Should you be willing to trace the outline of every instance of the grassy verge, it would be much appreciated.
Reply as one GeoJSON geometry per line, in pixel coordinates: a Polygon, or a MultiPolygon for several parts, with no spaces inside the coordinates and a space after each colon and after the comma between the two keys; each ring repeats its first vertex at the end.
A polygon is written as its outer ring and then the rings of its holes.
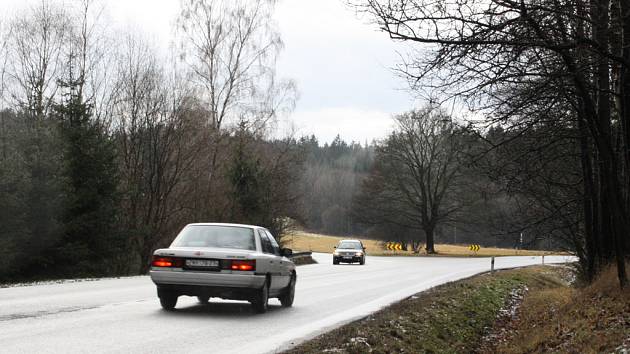
{"type": "Polygon", "coordinates": [[[616,277],[616,269],[612,267],[602,273],[594,283],[583,288],[560,287],[551,287],[528,292],[515,316],[495,331],[497,339],[483,346],[479,352],[494,353],[536,353],[543,352],[566,353],[630,353],[630,289],[621,290],[616,277]]]}
{"type": "Polygon", "coordinates": [[[567,281],[574,277],[573,272],[565,267],[537,266],[482,275],[437,287],[409,298],[365,318],[332,331],[292,349],[288,353],[318,353],[323,352],[346,353],[536,353],[626,353],[630,352],[630,289],[619,289],[614,267],[604,271],[593,284],[580,288],[571,287],[567,281]]]}
{"type": "Polygon", "coordinates": [[[482,338],[494,325],[498,315],[513,298],[518,298],[525,288],[536,290],[564,286],[553,268],[533,267],[482,275],[437,287],[404,300],[368,317],[329,332],[288,351],[288,353],[318,353],[325,352],[348,353],[467,353],[476,351],[482,338]]]}
{"type": "MultiPolygon", "coordinates": [[[[326,253],[332,253],[334,247],[340,240],[348,238],[354,238],[361,239],[364,244],[367,248],[368,255],[387,256],[391,255],[402,256],[426,256],[425,252],[417,254],[411,251],[391,251],[385,250],[385,244],[380,241],[372,240],[359,237],[344,237],[316,234],[300,231],[296,231],[291,234],[287,235],[283,240],[284,245],[297,251],[310,251],[326,253]]],[[[513,256],[517,255],[532,256],[538,256],[548,254],[548,252],[524,250],[520,250],[484,247],[476,252],[468,250],[468,245],[460,245],[438,244],[434,246],[438,256],[513,256]]]]}

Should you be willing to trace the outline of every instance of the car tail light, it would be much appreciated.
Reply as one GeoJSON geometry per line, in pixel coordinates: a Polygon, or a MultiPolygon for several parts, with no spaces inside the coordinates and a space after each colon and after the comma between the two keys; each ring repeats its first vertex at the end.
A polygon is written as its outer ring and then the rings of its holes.
{"type": "Polygon", "coordinates": [[[153,259],[151,265],[154,267],[178,267],[178,268],[183,266],[183,260],[179,258],[171,257],[170,257],[153,256],[153,259]]]}
{"type": "Polygon", "coordinates": [[[256,264],[255,260],[233,260],[231,263],[230,269],[232,270],[245,271],[254,271],[256,268],[256,264]]]}

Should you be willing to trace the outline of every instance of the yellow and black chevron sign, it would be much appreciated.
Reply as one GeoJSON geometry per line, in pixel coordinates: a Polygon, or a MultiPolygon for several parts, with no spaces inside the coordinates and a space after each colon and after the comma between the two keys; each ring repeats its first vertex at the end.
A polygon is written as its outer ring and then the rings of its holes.
{"type": "Polygon", "coordinates": [[[401,243],[393,242],[388,242],[386,245],[386,249],[389,250],[402,250],[402,245],[401,243]]]}
{"type": "Polygon", "coordinates": [[[476,252],[480,250],[480,245],[476,244],[469,245],[469,250],[474,251],[476,252]]]}

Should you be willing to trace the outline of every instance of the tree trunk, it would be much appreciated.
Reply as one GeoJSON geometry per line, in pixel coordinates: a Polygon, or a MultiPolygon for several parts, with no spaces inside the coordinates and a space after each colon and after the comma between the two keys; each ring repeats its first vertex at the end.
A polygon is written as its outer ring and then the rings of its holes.
{"type": "MultiPolygon", "coordinates": [[[[622,148],[623,152],[622,154],[625,164],[623,171],[625,175],[622,180],[624,184],[624,203],[626,210],[630,210],[630,63],[630,25],[630,0],[620,0],[619,2],[621,11],[619,21],[622,27],[622,41],[621,46],[622,50],[621,55],[625,62],[621,67],[619,76],[620,98],[620,116],[623,140],[622,148]]],[[[623,241],[626,253],[630,251],[630,236],[625,235],[623,241]]]]}
{"type": "Polygon", "coordinates": [[[418,240],[414,240],[413,242],[412,240],[412,244],[413,252],[415,253],[419,253],[421,248],[422,242],[423,241],[418,240]]]}
{"type": "Polygon", "coordinates": [[[585,250],[587,276],[590,282],[597,272],[597,265],[596,260],[598,256],[596,235],[598,230],[594,229],[595,224],[594,219],[597,215],[594,212],[593,204],[594,198],[593,170],[591,163],[591,153],[589,147],[589,143],[583,115],[583,111],[578,113],[578,124],[580,135],[580,140],[581,160],[583,180],[583,203],[585,242],[585,250]]]}
{"type": "Polygon", "coordinates": [[[429,254],[435,254],[434,241],[434,227],[431,226],[424,229],[426,238],[426,252],[429,254]]]}
{"type": "MultiPolygon", "coordinates": [[[[584,100],[578,97],[577,118],[577,122],[579,134],[579,142],[583,183],[583,199],[584,233],[585,237],[581,259],[589,281],[592,281],[598,271],[598,264],[597,259],[599,255],[598,249],[599,241],[597,238],[598,234],[598,219],[597,196],[595,188],[594,174],[592,160],[593,153],[589,139],[589,133],[586,120],[587,118],[584,105],[584,100]]],[[[586,54],[581,47],[576,50],[577,56],[577,60],[580,66],[586,65],[586,54]]],[[[586,18],[587,14],[583,1],[577,1],[577,11],[579,18],[586,18]]],[[[578,20],[577,31],[579,37],[586,37],[583,20],[578,20]]],[[[576,250],[580,246],[576,246],[576,250]]]]}
{"type": "Polygon", "coordinates": [[[150,269],[153,256],[153,247],[148,246],[150,247],[145,246],[144,248],[143,246],[141,253],[141,257],[140,274],[148,274],[149,269],[150,269]]]}
{"type": "MultiPolygon", "coordinates": [[[[617,264],[618,276],[621,288],[625,287],[627,280],[623,242],[628,230],[623,199],[619,194],[622,190],[619,180],[619,165],[616,160],[611,131],[610,68],[610,60],[602,55],[598,59],[596,70],[596,78],[598,91],[597,96],[596,129],[594,139],[599,140],[597,144],[600,161],[600,188],[601,228],[602,249],[608,261],[615,260],[617,264]]],[[[593,36],[595,41],[603,47],[608,48],[610,36],[610,0],[594,0],[592,8],[594,12],[593,36]]]]}

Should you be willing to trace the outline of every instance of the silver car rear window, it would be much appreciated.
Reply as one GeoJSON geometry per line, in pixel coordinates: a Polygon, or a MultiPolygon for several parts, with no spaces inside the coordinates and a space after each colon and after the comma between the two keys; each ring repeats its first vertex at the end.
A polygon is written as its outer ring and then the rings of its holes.
{"type": "Polygon", "coordinates": [[[254,234],[253,229],[249,228],[230,226],[196,225],[192,225],[184,228],[177,237],[171,246],[174,247],[202,247],[225,248],[249,250],[256,250],[254,234]]]}

